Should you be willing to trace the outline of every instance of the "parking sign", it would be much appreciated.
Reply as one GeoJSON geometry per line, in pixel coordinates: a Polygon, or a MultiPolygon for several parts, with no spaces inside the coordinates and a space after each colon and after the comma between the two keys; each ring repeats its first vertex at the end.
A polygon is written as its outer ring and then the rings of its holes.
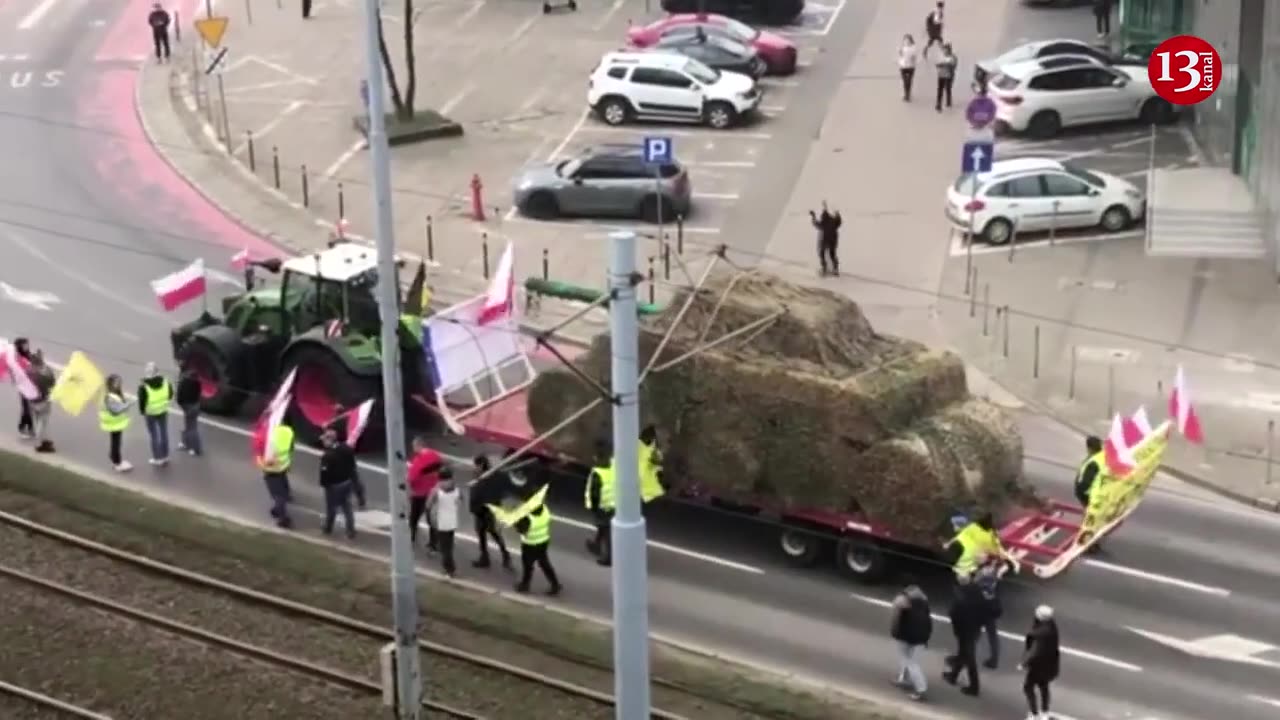
{"type": "Polygon", "coordinates": [[[670,137],[650,136],[643,139],[644,161],[649,164],[658,165],[672,164],[673,159],[673,145],[670,137]]]}

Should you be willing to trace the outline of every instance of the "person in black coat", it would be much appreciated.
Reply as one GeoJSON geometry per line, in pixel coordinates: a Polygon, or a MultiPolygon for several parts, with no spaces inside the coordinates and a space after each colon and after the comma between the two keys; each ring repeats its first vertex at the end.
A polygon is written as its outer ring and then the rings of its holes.
{"type": "MultiPolygon", "coordinates": [[[[18,427],[19,436],[34,439],[35,433],[29,398],[19,394],[20,406],[20,417],[18,427]]],[[[32,354],[28,338],[21,337],[14,340],[12,348],[15,355],[15,364],[20,367],[29,366],[32,354]]]]}
{"type": "Polygon", "coordinates": [[[170,59],[170,47],[169,30],[171,23],[171,18],[168,12],[163,9],[162,4],[156,1],[148,15],[148,24],[151,30],[155,56],[157,61],[166,61],[170,59]]]}
{"type": "Polygon", "coordinates": [[[354,452],[342,440],[333,429],[325,429],[320,440],[324,449],[320,461],[320,483],[324,492],[325,508],[325,516],[322,532],[327,535],[332,533],[336,517],[339,512],[343,515],[347,538],[354,538],[356,534],[351,498],[356,472],[356,458],[354,452]]]}
{"type": "Polygon", "coordinates": [[[956,592],[950,610],[950,619],[956,643],[956,652],[945,659],[946,669],[943,674],[944,680],[950,684],[956,684],[961,670],[967,674],[968,684],[960,689],[966,695],[977,696],[981,690],[976,655],[976,645],[986,617],[986,609],[980,593],[968,576],[957,576],[956,592]]]}
{"type": "Polygon", "coordinates": [[[1042,604],[1036,610],[1034,623],[1025,638],[1025,652],[1020,666],[1025,672],[1023,690],[1032,718],[1042,718],[1046,720],[1050,717],[1050,684],[1057,678],[1060,668],[1060,656],[1059,635],[1052,607],[1042,604]]]}
{"type": "Polygon", "coordinates": [[[500,505],[505,496],[511,492],[510,480],[506,472],[501,470],[486,476],[493,465],[486,455],[478,455],[472,460],[476,476],[482,478],[473,482],[469,491],[469,509],[473,517],[474,529],[479,548],[479,556],[471,565],[477,568],[486,568],[491,566],[488,544],[490,537],[495,541],[501,554],[503,567],[508,570],[512,569],[511,555],[497,526],[489,505],[500,505]]]}
{"type": "Polygon", "coordinates": [[[837,211],[832,213],[824,200],[820,213],[809,212],[811,223],[818,232],[818,252],[820,263],[820,275],[825,276],[829,274],[839,276],[838,246],[839,242],[839,231],[842,225],[842,215],[837,211]]]}
{"type": "Polygon", "coordinates": [[[192,456],[202,455],[203,448],[199,430],[199,419],[201,410],[202,388],[198,374],[190,367],[184,364],[176,387],[175,400],[183,414],[183,426],[178,449],[187,451],[192,456]]]}
{"type": "Polygon", "coordinates": [[[912,578],[907,578],[903,589],[893,601],[893,617],[889,635],[897,642],[899,654],[899,668],[895,683],[908,691],[911,699],[918,701],[923,700],[927,687],[927,681],[918,659],[931,638],[932,630],[932,619],[928,598],[912,578]]]}
{"type": "Polygon", "coordinates": [[[1095,19],[1096,31],[1099,39],[1105,39],[1110,35],[1111,29],[1112,0],[1093,0],[1093,12],[1095,19]]]}

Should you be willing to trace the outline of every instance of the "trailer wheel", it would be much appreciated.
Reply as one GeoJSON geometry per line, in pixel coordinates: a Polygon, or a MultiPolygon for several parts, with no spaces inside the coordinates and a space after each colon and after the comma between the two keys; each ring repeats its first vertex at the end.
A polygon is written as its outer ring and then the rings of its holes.
{"type": "Polygon", "coordinates": [[[780,547],[785,557],[790,564],[799,567],[809,567],[815,564],[821,552],[823,539],[814,534],[798,529],[785,529],[780,534],[780,547]]]}
{"type": "Polygon", "coordinates": [[[887,568],[887,561],[881,548],[875,542],[862,538],[845,538],[837,544],[836,561],[842,574],[861,582],[871,583],[877,581],[883,577],[887,568]]]}

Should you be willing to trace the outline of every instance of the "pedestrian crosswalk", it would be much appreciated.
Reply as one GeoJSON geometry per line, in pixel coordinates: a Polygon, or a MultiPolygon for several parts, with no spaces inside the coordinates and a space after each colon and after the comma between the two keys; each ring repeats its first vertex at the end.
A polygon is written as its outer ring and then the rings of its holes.
{"type": "MultiPolygon", "coordinates": [[[[4,0],[0,5],[0,73],[12,63],[35,63],[61,70],[65,66],[96,61],[126,61],[135,63],[148,59],[152,43],[144,19],[152,4],[152,0],[118,0],[114,2],[99,0],[4,0]]],[[[171,1],[164,3],[175,19],[175,31],[178,23],[188,23],[194,0],[171,1]]]]}

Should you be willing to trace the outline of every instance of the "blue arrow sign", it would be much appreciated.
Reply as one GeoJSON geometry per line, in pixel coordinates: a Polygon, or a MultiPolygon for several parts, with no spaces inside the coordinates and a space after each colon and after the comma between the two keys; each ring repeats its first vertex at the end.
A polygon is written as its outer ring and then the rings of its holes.
{"type": "Polygon", "coordinates": [[[994,144],[989,141],[979,140],[975,141],[966,141],[962,147],[962,174],[985,173],[991,170],[994,154],[994,144]]]}
{"type": "Polygon", "coordinates": [[[671,138],[659,136],[648,136],[643,139],[644,162],[654,165],[666,165],[673,163],[673,146],[671,138]]]}

